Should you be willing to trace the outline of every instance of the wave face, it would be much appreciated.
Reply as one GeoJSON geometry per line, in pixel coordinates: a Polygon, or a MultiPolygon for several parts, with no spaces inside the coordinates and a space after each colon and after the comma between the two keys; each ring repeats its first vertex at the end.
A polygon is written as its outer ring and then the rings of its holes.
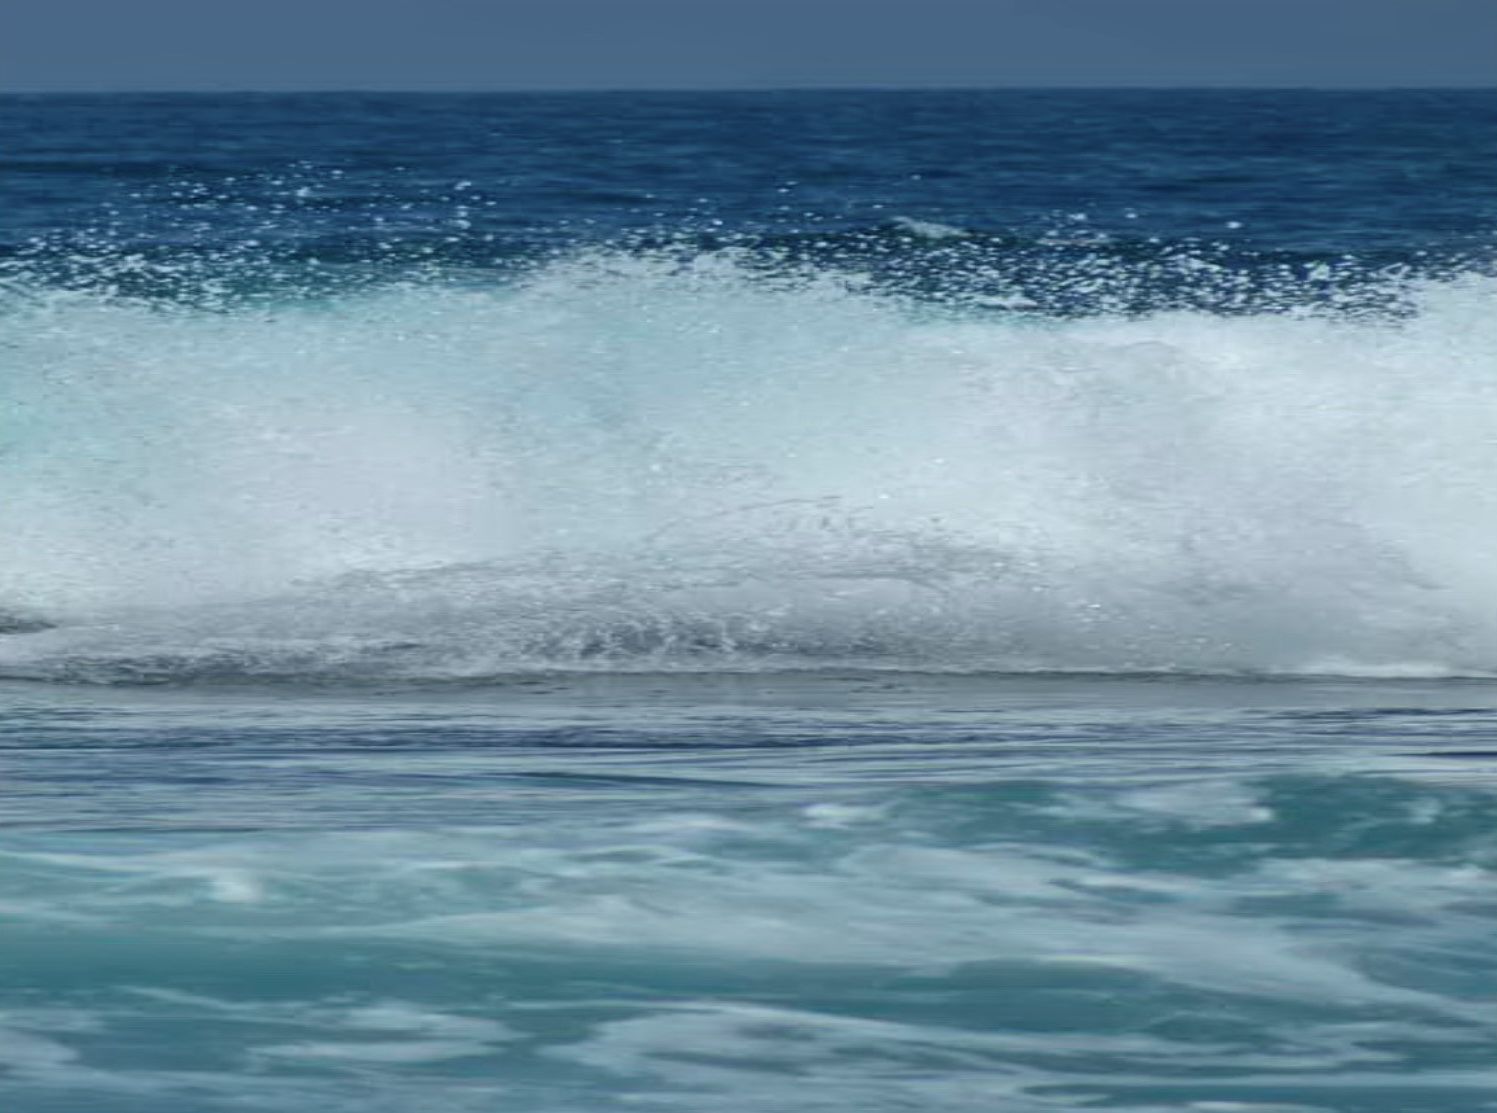
{"type": "Polygon", "coordinates": [[[900,669],[1487,673],[1497,662],[1497,574],[1489,560],[1497,518],[1493,280],[1474,276],[1405,287],[1402,315],[1178,311],[1062,318],[909,299],[816,266],[765,267],[734,252],[577,252],[500,285],[408,284],[336,299],[216,311],[36,287],[9,289],[6,464],[14,480],[0,514],[0,606],[17,632],[0,640],[4,676],[107,680],[251,677],[474,679],[536,669],[674,670],[883,667],[900,669]]]}

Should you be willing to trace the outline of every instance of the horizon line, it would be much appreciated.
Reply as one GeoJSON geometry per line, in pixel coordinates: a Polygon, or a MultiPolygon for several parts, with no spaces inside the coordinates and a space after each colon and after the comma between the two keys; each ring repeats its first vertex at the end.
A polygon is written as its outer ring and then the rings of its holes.
{"type": "Polygon", "coordinates": [[[1062,84],[932,84],[908,85],[851,83],[847,84],[710,86],[512,86],[432,88],[388,86],[315,86],[282,88],[238,87],[44,88],[0,88],[0,95],[16,96],[293,95],[332,95],[375,94],[431,96],[453,95],[679,93],[720,94],[848,92],[904,93],[961,92],[1421,92],[1482,91],[1497,92],[1497,83],[1397,84],[1198,84],[1184,83],[1062,84]]]}

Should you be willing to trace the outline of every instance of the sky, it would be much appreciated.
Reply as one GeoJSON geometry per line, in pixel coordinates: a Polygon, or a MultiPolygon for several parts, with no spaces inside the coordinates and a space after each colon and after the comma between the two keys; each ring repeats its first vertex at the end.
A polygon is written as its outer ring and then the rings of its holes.
{"type": "Polygon", "coordinates": [[[18,91],[282,90],[341,89],[427,90],[908,86],[1497,86],[1497,0],[6,0],[0,7],[0,89],[18,91]]]}

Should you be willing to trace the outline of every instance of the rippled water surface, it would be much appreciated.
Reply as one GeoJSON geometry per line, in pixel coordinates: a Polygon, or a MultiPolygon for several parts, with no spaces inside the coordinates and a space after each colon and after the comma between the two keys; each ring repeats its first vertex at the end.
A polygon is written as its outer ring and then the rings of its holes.
{"type": "Polygon", "coordinates": [[[485,690],[314,692],[5,689],[0,761],[6,781],[0,1062],[11,1109],[187,1113],[224,1110],[991,1109],[1475,1110],[1492,1107],[1497,1020],[1497,693],[1486,683],[1028,678],[832,674],[818,677],[551,677],[485,690]]]}

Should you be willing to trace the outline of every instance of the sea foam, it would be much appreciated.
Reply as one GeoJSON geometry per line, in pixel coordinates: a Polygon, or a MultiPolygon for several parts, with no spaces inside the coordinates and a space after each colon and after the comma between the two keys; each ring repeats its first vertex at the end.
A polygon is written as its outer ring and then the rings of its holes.
{"type": "Polygon", "coordinates": [[[58,625],[0,639],[0,671],[13,676],[114,679],[234,675],[481,677],[534,668],[753,669],[831,665],[939,669],[1482,673],[1497,665],[1497,573],[1491,565],[1497,475],[1497,332],[1489,277],[1433,282],[1403,290],[1406,314],[1178,312],[1053,318],[892,296],[844,274],[753,266],[734,255],[592,252],[553,262],[505,285],[406,285],[354,296],[211,311],[33,288],[7,298],[6,499],[0,507],[0,609],[58,625]]]}

